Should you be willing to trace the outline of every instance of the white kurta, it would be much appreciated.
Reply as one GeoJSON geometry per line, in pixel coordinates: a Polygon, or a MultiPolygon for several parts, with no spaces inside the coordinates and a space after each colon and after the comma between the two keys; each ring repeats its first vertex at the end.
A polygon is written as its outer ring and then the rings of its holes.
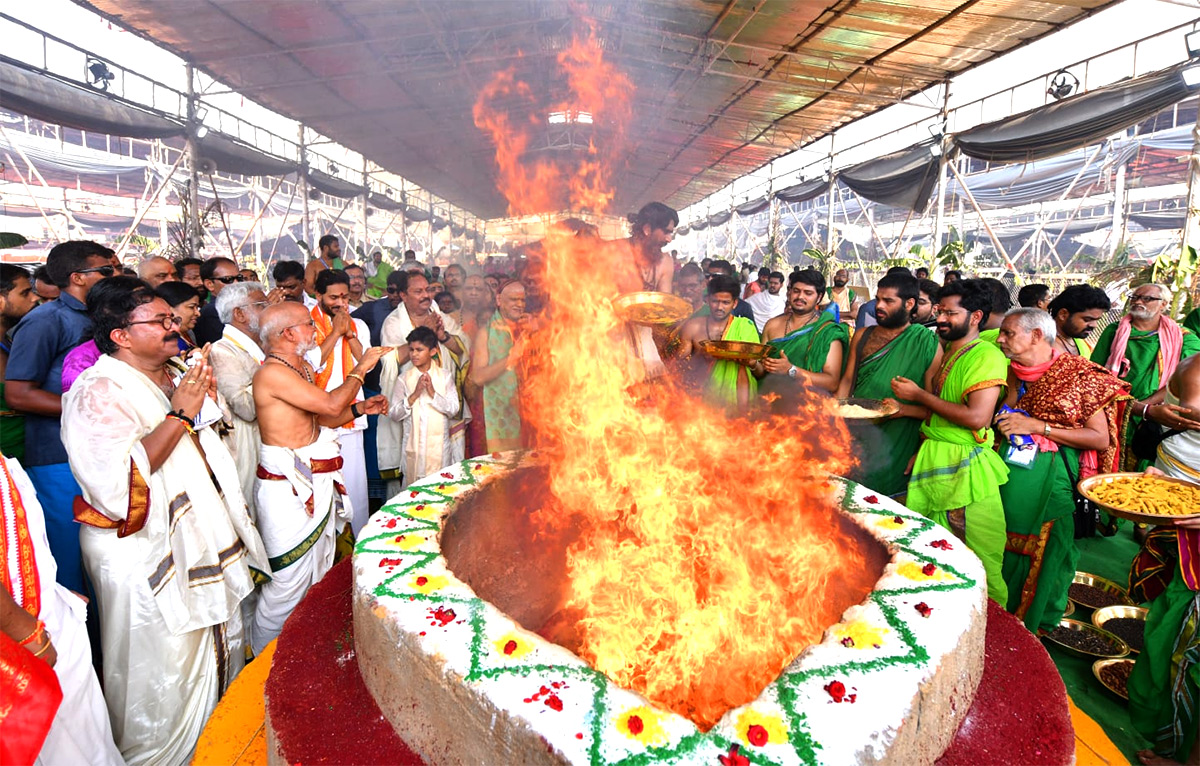
{"type": "Polygon", "coordinates": [[[104,659],[104,690],[116,743],[130,764],[179,764],[189,760],[206,721],[221,694],[243,665],[241,602],[254,588],[250,569],[268,570],[262,542],[247,512],[234,462],[223,442],[211,428],[198,429],[199,449],[191,438],[184,435],[159,469],[152,472],[141,440],[164,420],[170,403],[156,385],[133,367],[106,355],[81,375],[63,401],[62,433],[72,471],[92,509],[83,520],[80,535],[84,563],[96,591],[104,659]]]}
{"type": "Polygon", "coordinates": [[[260,440],[252,385],[253,377],[266,357],[256,342],[232,325],[225,325],[222,338],[211,346],[209,361],[213,368],[218,388],[232,413],[232,433],[233,452],[242,489],[252,519],[256,517],[253,492],[260,440]]]}
{"type": "Polygon", "coordinates": [[[322,428],[316,442],[298,450],[268,445],[261,446],[260,459],[263,469],[284,479],[256,479],[256,491],[260,529],[270,564],[272,580],[261,587],[252,628],[251,643],[254,653],[258,654],[279,634],[285,621],[312,585],[321,580],[333,564],[336,532],[351,516],[349,501],[335,486],[343,481],[341,471],[313,472],[313,460],[336,460],[340,451],[338,439],[333,429],[322,428]]]}
{"type": "MultiPolygon", "coordinates": [[[[399,423],[389,418],[380,418],[377,423],[377,451],[380,470],[384,471],[401,467],[402,457],[399,450],[402,439],[402,430],[399,423]]],[[[404,345],[414,325],[405,305],[401,303],[385,320],[381,332],[382,345],[393,346],[404,345]]],[[[471,419],[471,411],[461,400],[461,416],[451,418],[451,460],[444,465],[464,460],[466,444],[465,423],[471,419]]],[[[411,361],[398,368],[393,355],[381,363],[381,389],[386,392],[393,390],[398,375],[412,368],[411,361]]],[[[431,310],[441,316],[447,333],[457,338],[464,349],[469,349],[470,345],[459,322],[433,305],[431,310]]],[[[439,344],[437,360],[443,368],[453,375],[457,372],[459,361],[466,363],[465,357],[458,361],[444,344],[439,344]]],[[[406,483],[419,478],[405,476],[406,483]]]]}
{"type": "Polygon", "coordinates": [[[766,289],[746,299],[752,310],[754,317],[754,321],[760,334],[768,320],[782,314],[786,306],[786,297],[781,293],[772,295],[766,289]]]}
{"type": "MultiPolygon", "coordinates": [[[[37,760],[37,764],[79,764],[124,765],[124,760],[114,742],[107,709],[92,664],[92,653],[86,629],[86,602],[55,581],[57,567],[48,544],[44,515],[34,488],[17,460],[0,456],[11,479],[0,477],[0,505],[3,515],[2,521],[8,529],[16,530],[15,506],[18,498],[25,511],[25,518],[34,554],[40,594],[40,609],[37,615],[53,643],[58,658],[54,667],[63,694],[63,698],[37,760]]],[[[8,570],[10,583],[22,582],[16,558],[17,549],[14,545],[9,551],[8,570]]],[[[13,597],[23,608],[22,588],[17,587],[13,597]]]]}
{"type": "Polygon", "coordinates": [[[459,410],[459,401],[452,374],[443,368],[431,364],[428,373],[434,389],[433,396],[424,393],[410,405],[409,396],[415,390],[422,373],[411,365],[398,377],[393,390],[388,413],[390,419],[401,423],[403,431],[401,452],[403,456],[403,481],[399,489],[403,489],[411,483],[455,462],[450,434],[451,419],[459,410]]]}
{"type": "MultiPolygon", "coordinates": [[[[351,521],[352,531],[356,537],[367,521],[369,514],[368,485],[363,432],[367,429],[367,419],[365,415],[354,420],[351,425],[335,429],[344,461],[343,482],[354,509],[354,515],[351,521]]],[[[330,376],[325,388],[330,392],[345,383],[343,360],[343,343],[339,341],[334,346],[323,367],[330,370],[330,376]]],[[[353,319],[357,336],[364,352],[371,347],[369,328],[361,319],[353,319]]],[[[306,358],[315,369],[324,369],[320,363],[320,348],[310,351],[306,358]]],[[[355,397],[356,403],[365,400],[361,386],[355,397]]]]}

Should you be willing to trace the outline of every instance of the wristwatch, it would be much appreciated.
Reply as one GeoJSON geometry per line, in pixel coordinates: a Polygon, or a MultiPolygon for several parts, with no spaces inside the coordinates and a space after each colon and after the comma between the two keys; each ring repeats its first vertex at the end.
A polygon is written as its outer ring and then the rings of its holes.
{"type": "Polygon", "coordinates": [[[788,377],[793,378],[793,379],[797,377],[798,371],[797,367],[793,364],[787,372],[788,377]]]}

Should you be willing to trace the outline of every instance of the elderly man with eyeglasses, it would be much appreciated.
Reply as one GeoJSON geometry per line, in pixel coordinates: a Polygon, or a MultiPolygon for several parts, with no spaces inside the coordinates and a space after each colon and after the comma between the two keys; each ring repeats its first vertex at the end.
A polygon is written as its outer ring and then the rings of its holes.
{"type": "MultiPolygon", "coordinates": [[[[211,346],[209,357],[217,382],[217,387],[233,414],[232,443],[239,479],[251,516],[255,519],[254,490],[255,474],[258,463],[260,438],[253,392],[253,377],[266,357],[260,346],[259,335],[259,318],[263,310],[271,303],[261,283],[251,281],[232,284],[222,290],[215,301],[216,311],[224,325],[222,338],[211,346]]],[[[275,294],[275,303],[282,299],[282,295],[275,294]]]]}
{"type": "Polygon", "coordinates": [[[181,763],[189,761],[204,723],[223,691],[245,663],[241,602],[256,588],[252,570],[268,571],[265,548],[246,509],[232,456],[213,426],[221,417],[212,369],[200,355],[184,372],[168,363],[178,352],[178,323],[168,304],[139,279],[121,276],[110,280],[93,292],[93,336],[103,356],[80,375],[63,399],[62,431],[72,469],[83,495],[75,507],[84,561],[100,607],[101,643],[105,662],[103,683],[117,746],[130,763],[181,763]]]}
{"type": "Polygon", "coordinates": [[[1131,385],[1131,395],[1135,398],[1122,439],[1125,470],[1144,470],[1152,461],[1138,460],[1128,448],[1134,432],[1151,407],[1156,407],[1155,420],[1177,428],[1167,407],[1163,403],[1165,382],[1170,379],[1181,360],[1200,351],[1200,338],[1163,313],[1170,307],[1171,292],[1165,285],[1151,283],[1137,286],[1130,295],[1128,312],[1120,321],[1105,328],[1096,343],[1091,360],[1103,365],[1131,385]]]}
{"type": "Polygon", "coordinates": [[[67,453],[60,437],[60,417],[62,410],[62,366],[68,352],[91,338],[92,322],[87,313],[87,296],[97,282],[116,273],[111,249],[91,241],[67,241],[53,247],[45,264],[50,277],[61,289],[59,299],[39,305],[24,316],[14,329],[8,365],[5,371],[5,395],[11,409],[25,415],[25,455],[22,461],[45,510],[49,543],[58,565],[57,580],[67,588],[81,593],[85,590],[79,544],[79,526],[72,513],[72,500],[80,492],[68,466],[67,453]]]}

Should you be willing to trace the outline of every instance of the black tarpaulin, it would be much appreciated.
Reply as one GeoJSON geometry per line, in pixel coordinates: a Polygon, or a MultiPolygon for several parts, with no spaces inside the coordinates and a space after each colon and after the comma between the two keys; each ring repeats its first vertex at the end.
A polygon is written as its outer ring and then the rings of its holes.
{"type": "Polygon", "coordinates": [[[434,216],[431,225],[433,231],[438,231],[449,225],[449,221],[439,216],[434,216]]]}
{"type": "Polygon", "coordinates": [[[382,210],[392,212],[401,211],[404,207],[402,202],[394,200],[387,196],[373,191],[368,198],[368,204],[372,207],[382,210]]]}
{"type": "Polygon", "coordinates": [[[735,209],[739,216],[748,216],[753,215],[767,209],[770,204],[770,197],[763,197],[758,199],[749,201],[738,206],[735,209]]]}
{"type": "Polygon", "coordinates": [[[186,129],[181,122],[147,110],[115,96],[76,85],[43,72],[26,67],[0,56],[0,108],[52,123],[83,130],[120,136],[150,139],[183,135],[186,129]]]}
{"type": "Polygon", "coordinates": [[[1128,127],[1183,99],[1190,94],[1179,73],[1185,63],[1168,69],[1094,90],[995,122],[979,126],[955,136],[954,141],[963,153],[975,158],[992,162],[1018,162],[1045,158],[1096,143],[1118,131],[1128,127]]]}
{"type": "Polygon", "coordinates": [[[365,193],[366,189],[362,186],[354,184],[322,171],[310,169],[308,176],[308,185],[330,196],[344,199],[359,196],[365,193]]]}
{"type": "Polygon", "coordinates": [[[715,227],[724,225],[726,223],[732,218],[732,211],[725,211],[719,213],[713,214],[708,217],[708,224],[715,227]]]}
{"type": "Polygon", "coordinates": [[[201,157],[212,161],[220,172],[248,176],[282,176],[295,172],[298,166],[296,162],[265,153],[233,137],[211,131],[200,141],[199,152],[201,157]]]}
{"type": "Polygon", "coordinates": [[[938,158],[931,153],[932,141],[926,141],[896,152],[844,169],[837,174],[840,182],[866,199],[881,204],[910,209],[918,213],[923,212],[936,185],[939,166],[938,158]]]}
{"type": "Polygon", "coordinates": [[[782,202],[801,202],[816,198],[827,191],[829,184],[826,180],[819,178],[798,183],[775,192],[774,196],[782,202]]]}
{"type": "Polygon", "coordinates": [[[404,215],[407,222],[421,222],[429,220],[432,216],[431,211],[427,208],[423,208],[412,205],[404,205],[404,215]]]}

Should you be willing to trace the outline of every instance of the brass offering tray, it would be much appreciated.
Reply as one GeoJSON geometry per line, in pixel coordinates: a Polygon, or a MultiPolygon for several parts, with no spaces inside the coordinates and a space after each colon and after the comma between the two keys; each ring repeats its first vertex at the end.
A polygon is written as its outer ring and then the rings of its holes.
{"type": "Polygon", "coordinates": [[[1101,671],[1105,668],[1120,664],[1127,664],[1132,665],[1135,660],[1123,658],[1116,658],[1112,659],[1104,659],[1095,661],[1092,666],[1093,674],[1100,683],[1111,693],[1127,701],[1128,697],[1127,693],[1113,687],[1108,684],[1101,675],[1101,671]]]}
{"type": "Polygon", "coordinates": [[[716,340],[699,341],[698,346],[701,352],[715,359],[747,363],[752,363],[769,356],[774,349],[772,345],[751,342],[716,340]]]}
{"type": "MultiPolygon", "coordinates": [[[[1145,622],[1148,614],[1148,609],[1142,607],[1126,606],[1119,605],[1106,607],[1094,611],[1091,617],[1091,621],[1094,626],[1103,629],[1106,623],[1115,619],[1133,619],[1145,622]]],[[[1130,644],[1130,651],[1133,655],[1141,651],[1130,644]]]]}
{"type": "Polygon", "coordinates": [[[683,298],[669,293],[645,291],[621,294],[613,302],[614,310],[621,319],[627,322],[654,326],[675,324],[691,316],[693,309],[690,302],[683,298]]]}
{"type": "MultiPolygon", "coordinates": [[[[1168,525],[1178,519],[1200,518],[1200,485],[1181,479],[1163,476],[1150,476],[1133,472],[1099,474],[1082,480],[1077,484],[1080,494],[1104,508],[1112,515],[1138,522],[1154,525],[1168,525]],[[1180,486],[1189,491],[1199,500],[1191,505],[1184,496],[1158,501],[1157,506],[1163,511],[1153,512],[1114,504],[1111,499],[1105,499],[1103,487],[1119,482],[1136,482],[1151,486],[1158,483],[1180,486]]],[[[1144,496],[1132,502],[1140,504],[1148,502],[1144,496]]]]}
{"type": "MultiPolygon", "coordinates": [[[[1094,587],[1109,593],[1120,599],[1123,605],[1134,606],[1133,602],[1125,588],[1111,580],[1088,573],[1076,571],[1071,584],[1080,584],[1094,587]]],[[[1099,608],[1071,598],[1072,602],[1084,609],[1093,610],[1099,608]]],[[[1098,607],[1102,609],[1107,607],[1098,607]]]]}
{"type": "Polygon", "coordinates": [[[852,424],[880,423],[899,411],[899,406],[896,402],[885,403],[881,400],[862,398],[845,398],[837,400],[836,415],[852,424]],[[851,408],[859,408],[867,412],[858,411],[851,408]]]}
{"type": "Polygon", "coordinates": [[[1113,644],[1117,648],[1114,654],[1102,654],[1078,648],[1053,638],[1050,634],[1041,635],[1042,639],[1051,643],[1063,650],[1081,657],[1090,658],[1120,658],[1129,655],[1129,648],[1126,642],[1115,635],[1089,624],[1070,619],[1063,619],[1057,626],[1073,632],[1096,635],[1113,644]]]}

